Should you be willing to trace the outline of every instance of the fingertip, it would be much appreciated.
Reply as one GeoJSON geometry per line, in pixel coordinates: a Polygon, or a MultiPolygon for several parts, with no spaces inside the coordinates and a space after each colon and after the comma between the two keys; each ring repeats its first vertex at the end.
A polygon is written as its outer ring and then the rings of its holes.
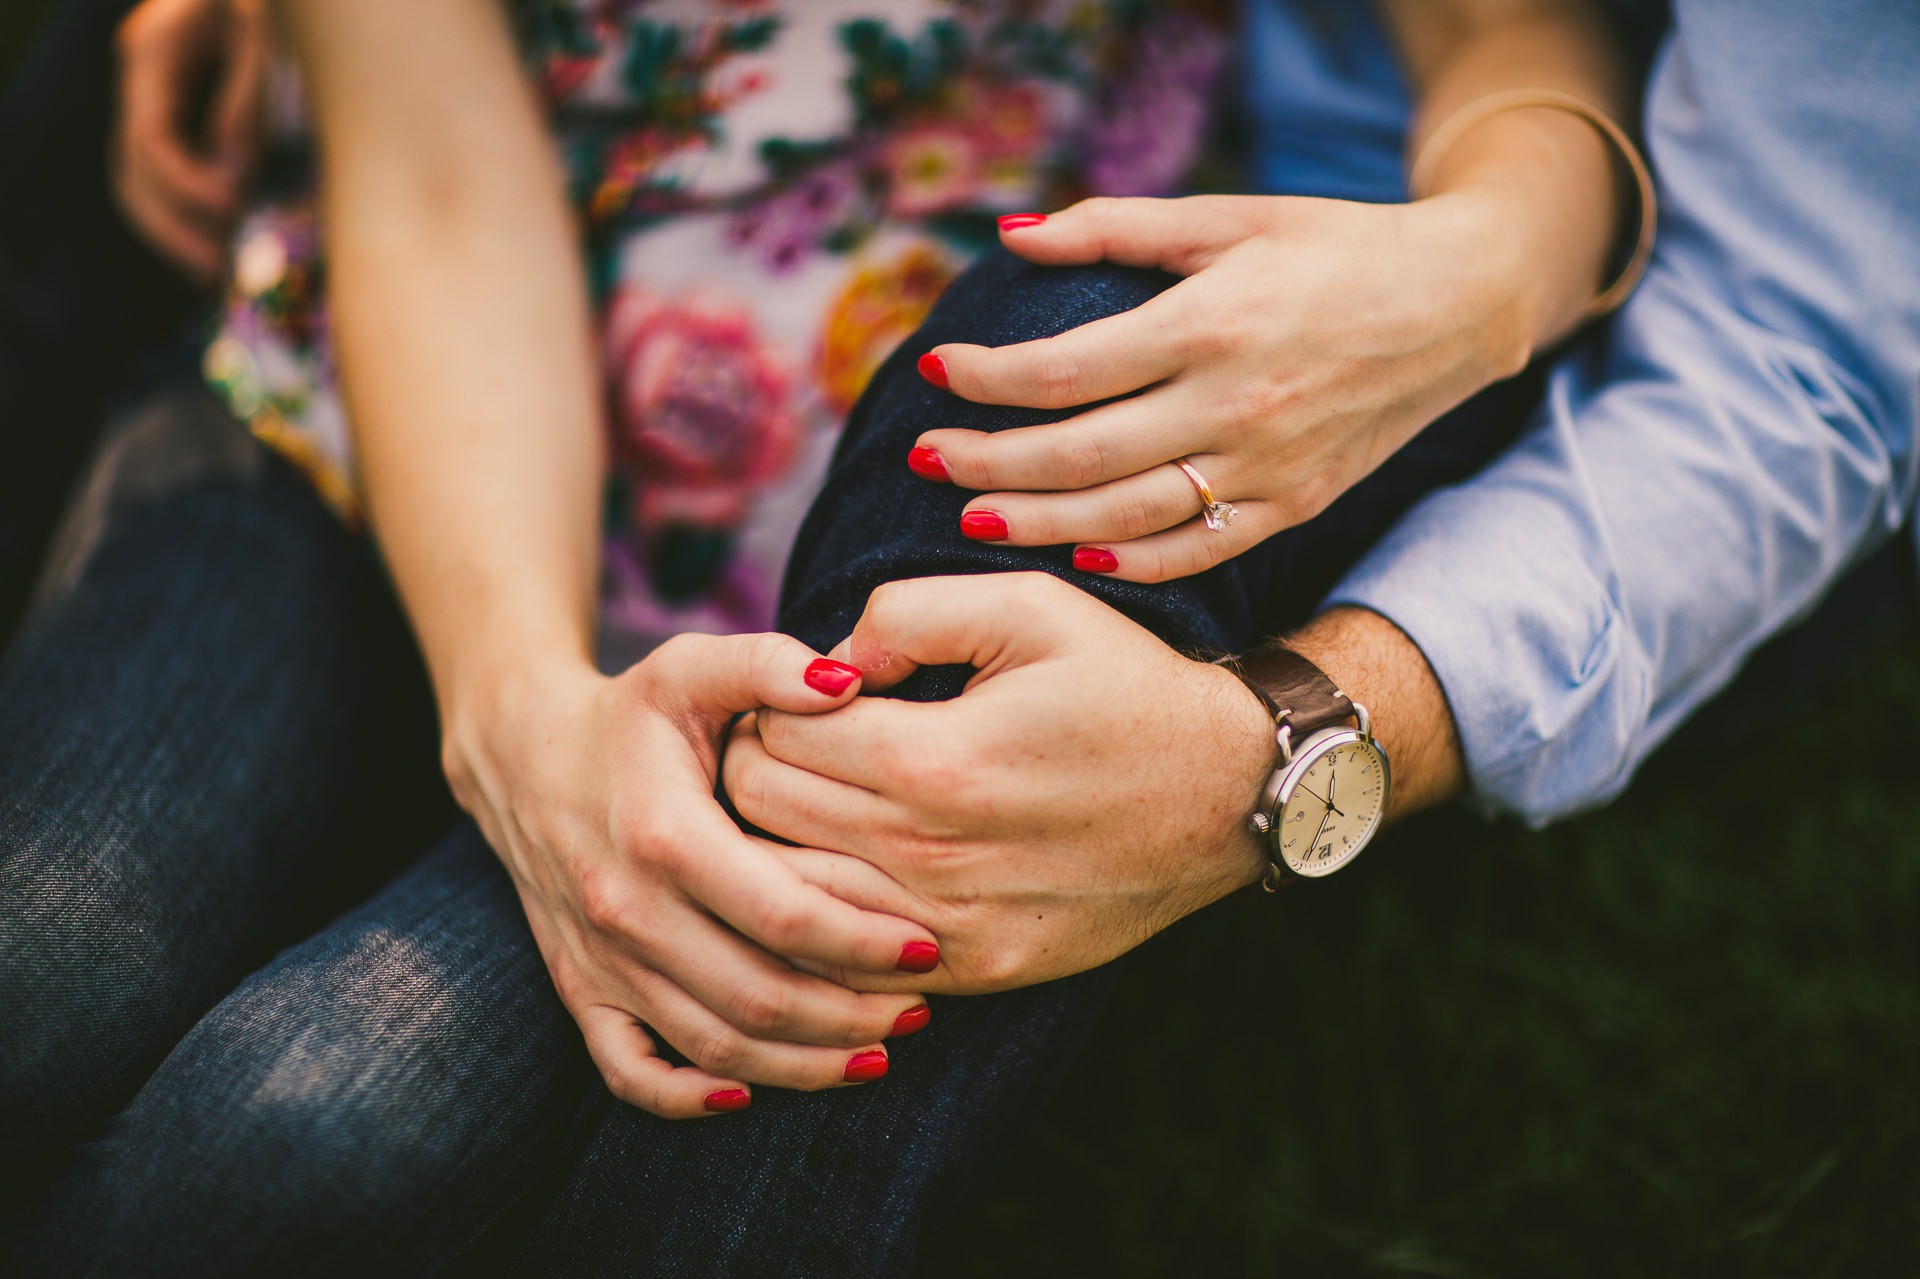
{"type": "Polygon", "coordinates": [[[1117,556],[1108,548],[1093,546],[1081,546],[1074,549],[1072,562],[1075,568],[1081,571],[1105,574],[1114,574],[1119,568],[1117,556]]]}
{"type": "Polygon", "coordinates": [[[854,1053],[847,1061],[841,1077],[845,1083],[865,1083],[881,1079],[888,1073],[889,1061],[887,1053],[881,1048],[854,1053]]]}
{"type": "Polygon", "coordinates": [[[938,966],[940,957],[939,947],[935,942],[915,940],[906,943],[902,946],[896,965],[898,971],[919,974],[931,972],[938,966]]]}
{"type": "Polygon", "coordinates": [[[962,534],[971,540],[993,542],[1006,541],[1010,535],[1010,528],[1004,516],[997,511],[983,510],[966,510],[960,518],[959,527],[962,534]]]}
{"type": "Polygon", "coordinates": [[[862,671],[857,667],[832,658],[825,657],[813,659],[804,670],[803,681],[811,688],[829,697],[838,697],[844,694],[862,679],[862,671]]]}
{"type": "Polygon", "coordinates": [[[910,470],[922,478],[933,482],[946,483],[952,482],[945,460],[938,450],[925,446],[916,446],[909,451],[907,462],[910,470]]]}
{"type": "Polygon", "coordinates": [[[916,363],[917,371],[924,380],[942,390],[950,389],[949,375],[945,359],[941,356],[931,351],[920,356],[916,363]]]}
{"type": "Polygon", "coordinates": [[[888,1037],[899,1037],[918,1032],[931,1022],[930,1008],[924,1001],[902,1011],[895,1020],[888,1037]]]}
{"type": "Polygon", "coordinates": [[[997,219],[998,229],[1003,233],[1012,232],[1040,225],[1047,221],[1048,215],[1041,213],[1023,212],[1001,215],[997,219]]]}
{"type": "Polygon", "coordinates": [[[707,1111],[713,1113],[730,1113],[747,1109],[751,1103],[751,1094],[747,1089],[740,1087],[728,1087],[708,1093],[704,1100],[704,1106],[707,1111]]]}

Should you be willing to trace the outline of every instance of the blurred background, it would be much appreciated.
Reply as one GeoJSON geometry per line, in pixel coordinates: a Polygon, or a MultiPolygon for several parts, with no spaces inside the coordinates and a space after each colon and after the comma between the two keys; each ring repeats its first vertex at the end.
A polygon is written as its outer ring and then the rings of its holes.
{"type": "MultiPolygon", "coordinates": [[[[1911,562],[1894,552],[1848,582],[1839,608],[1763,653],[1733,691],[1649,765],[1630,795],[1604,812],[1536,834],[1450,812],[1405,826],[1339,878],[1268,898],[1239,898],[1186,923],[1129,959],[1131,979],[1059,1100],[926,1250],[927,1274],[1674,1275],[1920,1274],[1920,747],[1920,639],[1911,562]]],[[[0,4],[0,84],[10,81],[48,0],[0,4]]],[[[34,175],[0,170],[0,202],[34,175]]],[[[70,159],[103,171],[103,154],[70,159]]]]}

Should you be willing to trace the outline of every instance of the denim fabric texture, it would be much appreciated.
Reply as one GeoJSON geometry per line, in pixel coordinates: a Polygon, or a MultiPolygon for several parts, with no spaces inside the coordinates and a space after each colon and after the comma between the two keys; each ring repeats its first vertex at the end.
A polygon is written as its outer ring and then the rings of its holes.
{"type": "MultiPolygon", "coordinates": [[[[159,505],[103,547],[76,594],[41,622],[0,671],[0,951],[10,1072],[0,1124],[39,1135],[0,1158],[30,1188],[0,1235],[0,1271],[46,1275],[493,1272],[539,1275],[869,1275],[905,1271],[930,1218],[957,1208],[985,1156],[1046,1102],[1098,1015],[1115,969],[987,998],[935,1000],[932,1026],[891,1045],[891,1073],[877,1084],[806,1095],[761,1088],[747,1113],[679,1124],[656,1120],[607,1095],[552,990],[508,879],[468,822],[408,868],[391,812],[435,793],[431,734],[408,730],[426,688],[371,562],[277,468],[261,490],[200,489],[159,505]],[[349,860],[399,873],[354,908],[349,860]]],[[[1099,594],[1183,648],[1230,649],[1305,611],[1369,540],[1426,487],[1470,473],[1518,424],[1511,387],[1453,414],[1314,522],[1213,573],[1162,587],[1134,586],[1072,572],[1067,548],[1026,550],[969,542],[956,531],[965,493],[913,477],[904,459],[917,433],[933,424],[1005,429],[1044,415],[971,405],[920,381],[911,359],[936,341],[1010,342],[1040,336],[1139,304],[1171,279],[1125,268],[1037,269],[996,252],[958,282],[921,333],[888,363],[858,410],[788,574],[785,626],[820,648],[844,636],[874,585],[903,576],[1043,567],[1099,594]]],[[[952,669],[918,677],[902,696],[940,697],[957,687],[952,669]]]]}
{"type": "Polygon", "coordinates": [[[368,552],[333,523],[288,468],[270,462],[258,482],[197,485],[139,511],[95,556],[74,593],[26,632],[0,665],[0,1116],[0,1187],[11,1204],[24,1181],[44,1177],[46,1160],[126,1103],[196,1020],[275,952],[320,927],[418,851],[423,835],[445,820],[433,771],[435,730],[417,658],[368,552]]]}
{"type": "MultiPolygon", "coordinates": [[[[1024,548],[964,539],[957,531],[961,511],[974,492],[915,478],[906,468],[905,455],[922,431],[942,427],[995,431],[1062,419],[1067,413],[971,404],[920,379],[912,367],[919,354],[946,341],[1000,345],[1046,337],[1140,304],[1176,281],[1161,272],[1112,266],[1037,267],[994,248],[953,284],[920,330],[894,353],[855,410],[826,485],[802,529],[788,572],[782,627],[823,649],[849,634],[872,589],[883,581],[934,575],[1040,569],[1064,577],[1185,651],[1227,654],[1303,621],[1344,572],[1412,503],[1432,489],[1468,478],[1512,438],[1537,396],[1538,382],[1530,374],[1490,388],[1432,425],[1312,521],[1282,533],[1209,572],[1163,584],[1135,584],[1072,569],[1072,547],[1024,548]]],[[[967,672],[930,667],[901,685],[907,696],[955,696],[967,672]]]]}

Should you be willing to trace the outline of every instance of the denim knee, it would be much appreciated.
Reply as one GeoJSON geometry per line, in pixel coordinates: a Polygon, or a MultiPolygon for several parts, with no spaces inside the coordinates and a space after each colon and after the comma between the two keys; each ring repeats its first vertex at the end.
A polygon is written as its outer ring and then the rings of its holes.
{"type": "MultiPolygon", "coordinates": [[[[973,403],[927,382],[914,369],[919,354],[947,342],[1000,346],[1043,338],[1138,307],[1177,282],[1164,272],[1105,264],[1069,267],[1037,267],[996,248],[951,284],[922,327],[886,361],[855,408],[826,480],[797,538],[783,588],[781,628],[824,650],[848,634],[872,590],[885,581],[960,573],[1042,570],[1064,578],[1180,646],[1228,651],[1249,632],[1247,597],[1237,563],[1176,583],[1143,585],[1075,569],[1070,546],[1024,547],[970,540],[959,533],[960,514],[974,493],[950,484],[928,482],[908,471],[907,453],[921,433],[939,427],[995,432],[1061,420],[1084,409],[1044,410],[973,403]]],[[[895,691],[906,697],[952,696],[964,683],[966,672],[957,668],[923,668],[895,691]]]]}
{"type": "Polygon", "coordinates": [[[312,1271],[326,1258],[377,1257],[396,1270],[436,1270],[473,1243],[547,1165],[558,1159],[563,1137],[593,1078],[577,1033],[554,993],[511,888],[497,867],[459,867],[455,880],[431,857],[374,901],[253,976],[200,1021],[99,1138],[79,1147],[33,1207],[23,1254],[45,1273],[60,1273],[76,1248],[100,1261],[102,1247],[140,1273],[312,1271]]]}

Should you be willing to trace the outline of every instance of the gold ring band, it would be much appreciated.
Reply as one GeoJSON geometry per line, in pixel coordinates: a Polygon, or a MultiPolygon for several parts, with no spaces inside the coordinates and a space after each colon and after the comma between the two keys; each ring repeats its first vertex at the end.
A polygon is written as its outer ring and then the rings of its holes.
{"type": "Polygon", "coordinates": [[[1204,476],[1183,456],[1173,463],[1182,471],[1193,485],[1202,503],[1202,517],[1208,530],[1216,533],[1224,531],[1237,515],[1236,509],[1229,503],[1217,500],[1204,476]]]}

